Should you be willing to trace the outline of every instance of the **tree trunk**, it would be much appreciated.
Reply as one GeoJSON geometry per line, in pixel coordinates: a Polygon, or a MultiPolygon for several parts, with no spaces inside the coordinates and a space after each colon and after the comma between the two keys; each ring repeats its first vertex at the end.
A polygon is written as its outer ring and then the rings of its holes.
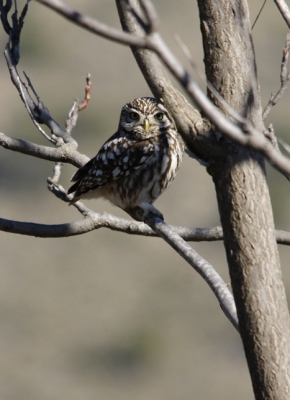
{"type": "MultiPolygon", "coordinates": [[[[219,144],[225,148],[225,156],[216,159],[209,169],[215,184],[221,220],[224,233],[224,240],[230,272],[232,285],[240,323],[240,330],[251,376],[256,399],[289,399],[290,394],[289,363],[290,324],[285,292],[281,276],[280,264],[275,240],[272,210],[265,173],[264,161],[261,156],[222,139],[219,144]]],[[[254,126],[262,132],[263,126],[261,116],[260,95],[257,81],[255,61],[247,3],[243,0],[232,2],[225,0],[198,0],[205,56],[205,62],[207,77],[216,89],[231,107],[241,115],[249,119],[254,126]]],[[[227,110],[223,109],[224,113],[228,114],[227,110]]],[[[213,99],[218,106],[218,101],[213,99]]]]}

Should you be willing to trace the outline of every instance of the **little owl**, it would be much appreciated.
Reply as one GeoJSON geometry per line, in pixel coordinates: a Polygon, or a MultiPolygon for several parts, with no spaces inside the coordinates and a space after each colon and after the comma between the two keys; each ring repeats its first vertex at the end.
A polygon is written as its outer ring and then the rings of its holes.
{"type": "Polygon", "coordinates": [[[128,213],[131,217],[142,222],[150,212],[163,219],[163,216],[152,204],[170,184],[174,178],[180,166],[184,150],[184,143],[177,131],[174,121],[163,105],[158,103],[154,98],[144,97],[135,99],[128,103],[122,108],[119,125],[117,132],[106,141],[99,151],[97,155],[75,173],[72,178],[74,184],[69,188],[68,193],[75,193],[70,203],[73,204],[80,199],[105,198],[128,213]]]}

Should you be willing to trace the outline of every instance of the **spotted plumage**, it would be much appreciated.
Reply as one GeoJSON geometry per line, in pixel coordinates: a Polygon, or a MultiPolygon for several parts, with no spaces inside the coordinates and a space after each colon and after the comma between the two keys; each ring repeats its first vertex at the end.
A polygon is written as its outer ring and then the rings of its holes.
{"type": "Polygon", "coordinates": [[[74,194],[71,205],[80,199],[86,199],[104,197],[136,219],[142,221],[151,212],[163,219],[162,215],[152,204],[169,185],[174,178],[181,164],[184,148],[183,142],[177,131],[173,120],[163,105],[158,103],[154,98],[142,97],[131,101],[122,108],[119,125],[117,132],[106,141],[95,157],[77,171],[72,178],[74,185],[67,191],[74,194]]]}

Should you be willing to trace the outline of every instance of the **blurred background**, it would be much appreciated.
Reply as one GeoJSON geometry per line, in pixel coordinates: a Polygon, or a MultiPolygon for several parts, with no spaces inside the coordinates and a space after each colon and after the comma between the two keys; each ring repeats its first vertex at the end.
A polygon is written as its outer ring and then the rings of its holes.
{"type": "MultiPolygon", "coordinates": [[[[63,239],[41,239],[0,232],[1,244],[0,275],[0,397],[4,400],[65,400],[122,399],[183,400],[194,399],[241,400],[254,398],[240,338],[220,309],[214,296],[200,277],[160,239],[136,237],[101,229],[82,236],[63,239]]],[[[121,107],[130,99],[151,95],[129,49],[98,37],[78,28],[38,3],[31,2],[21,40],[21,59],[18,69],[26,72],[54,118],[63,126],[74,98],[83,99],[86,75],[90,71],[92,78],[92,97],[87,109],[80,114],[78,125],[73,132],[81,152],[93,157],[106,139],[116,131],[121,107]]],[[[18,154],[0,148],[1,218],[52,224],[81,220],[76,210],[55,198],[46,188],[46,178],[52,175],[53,163],[18,154]]],[[[186,155],[182,167],[174,183],[156,203],[168,223],[193,227],[205,227],[219,225],[219,219],[213,185],[204,168],[186,155]]],[[[268,1],[253,31],[263,105],[267,104],[270,94],[278,90],[280,82],[280,63],[288,29],[273,2],[268,1]]],[[[194,78],[203,84],[189,65],[175,38],[177,33],[189,47],[198,66],[203,71],[203,56],[197,6],[192,0],[154,0],[161,22],[161,33],[172,50],[191,71],[194,78]]],[[[10,80],[4,57],[0,56],[0,130],[10,136],[48,145],[32,123],[10,80]]],[[[269,166],[268,175],[277,229],[290,230],[288,207],[290,197],[289,182],[269,166]]],[[[116,27],[120,27],[114,0],[68,0],[69,4],[85,14],[116,27]]],[[[222,243],[192,244],[198,252],[214,265],[225,281],[230,282],[222,243]]],[[[273,123],[277,135],[290,143],[288,123],[289,91],[270,114],[266,123],[273,123]]],[[[279,246],[287,294],[290,290],[289,248],[279,246]]],[[[104,201],[87,202],[92,209],[126,217],[125,213],[104,201]]],[[[60,183],[67,188],[74,168],[65,165],[60,183]]],[[[263,0],[250,4],[251,20],[255,19],[263,0]]],[[[1,55],[8,39],[2,30],[0,36],[1,55]]],[[[18,1],[20,9],[25,2],[18,1]]]]}

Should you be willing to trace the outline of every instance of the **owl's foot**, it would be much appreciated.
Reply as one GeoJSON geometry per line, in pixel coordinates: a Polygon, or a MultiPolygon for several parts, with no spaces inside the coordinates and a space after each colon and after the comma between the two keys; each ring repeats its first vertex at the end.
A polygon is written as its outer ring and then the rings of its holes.
{"type": "Polygon", "coordinates": [[[163,214],[151,204],[146,202],[142,202],[139,206],[125,210],[131,217],[138,221],[140,221],[144,222],[144,221],[148,216],[151,213],[156,216],[163,220],[164,220],[163,214]]]}
{"type": "Polygon", "coordinates": [[[146,202],[144,202],[140,204],[140,208],[144,210],[143,216],[143,220],[144,220],[148,217],[149,213],[151,213],[156,216],[163,220],[164,220],[163,214],[151,204],[146,202]]]}

